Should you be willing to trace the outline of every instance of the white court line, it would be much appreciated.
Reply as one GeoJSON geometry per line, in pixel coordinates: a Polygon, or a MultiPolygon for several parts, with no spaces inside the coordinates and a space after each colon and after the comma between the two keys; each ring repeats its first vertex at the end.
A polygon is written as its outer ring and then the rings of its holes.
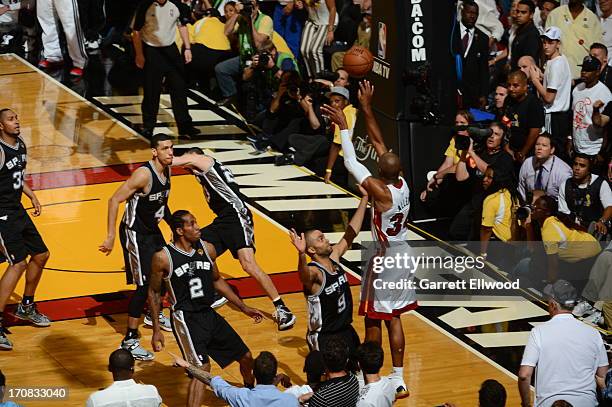
{"type": "Polygon", "coordinates": [[[143,140],[149,143],[150,141],[139,133],[134,130],[108,113],[104,110],[99,108],[98,106],[91,102],[51,76],[47,74],[36,66],[33,65],[26,60],[15,54],[6,54],[12,56],[16,58],[34,70],[39,72],[45,79],[49,80],[65,90],[69,93],[77,98],[89,106],[101,113],[113,122],[126,130],[133,135],[137,136],[143,140]]]}

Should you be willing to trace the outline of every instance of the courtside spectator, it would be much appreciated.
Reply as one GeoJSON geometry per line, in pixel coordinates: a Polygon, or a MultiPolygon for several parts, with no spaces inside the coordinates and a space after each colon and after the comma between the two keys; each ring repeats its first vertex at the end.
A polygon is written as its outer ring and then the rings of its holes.
{"type": "Polygon", "coordinates": [[[599,78],[600,82],[604,83],[612,93],[612,68],[609,64],[608,54],[608,48],[604,44],[600,43],[593,43],[590,48],[590,55],[593,57],[598,59],[601,63],[600,76],[599,78]]]}
{"type": "MultiPolygon", "coordinates": [[[[481,385],[479,390],[478,405],[480,407],[505,407],[506,403],[507,395],[506,391],[503,385],[497,381],[492,379],[486,379],[481,385]]],[[[449,403],[445,403],[444,407],[457,407],[453,404],[449,403]]]]}
{"type": "MultiPolygon", "coordinates": [[[[297,2],[308,11],[308,17],[302,35],[300,49],[307,72],[308,78],[314,78],[317,73],[324,70],[324,61],[323,50],[324,46],[328,46],[333,42],[335,26],[338,21],[338,16],[336,10],[336,0],[303,0],[297,2]]],[[[301,7],[296,4],[297,8],[301,7]]]]}
{"type": "Polygon", "coordinates": [[[493,104],[490,105],[488,111],[496,115],[496,120],[500,120],[503,116],[504,112],[504,106],[506,98],[508,95],[508,85],[505,83],[501,83],[496,86],[495,91],[493,98],[493,104]]]}
{"type": "Polygon", "coordinates": [[[285,390],[285,393],[291,394],[298,398],[306,394],[315,392],[322,383],[322,379],[325,373],[325,368],[321,352],[318,350],[311,350],[307,356],[304,363],[304,373],[306,373],[307,383],[301,386],[295,385],[285,390]]]}
{"type": "Polygon", "coordinates": [[[395,399],[396,391],[392,382],[388,377],[380,376],[379,372],[383,365],[384,359],[384,352],[380,345],[374,342],[365,342],[357,349],[357,358],[361,372],[362,372],[365,384],[360,391],[360,396],[356,407],[391,407],[395,399]]]}
{"type": "Polygon", "coordinates": [[[308,400],[308,396],[302,396],[301,401],[309,400],[309,407],[351,407],[355,406],[359,397],[359,383],[356,377],[351,373],[347,371],[347,366],[349,359],[349,348],[344,339],[340,336],[332,336],[326,342],[325,347],[321,350],[325,366],[327,378],[313,394],[308,400]]]}
{"type": "Polygon", "coordinates": [[[538,61],[541,55],[541,43],[539,38],[540,34],[533,21],[535,9],[535,5],[532,0],[520,0],[517,6],[516,19],[517,28],[515,37],[511,47],[511,57],[510,64],[512,69],[518,68],[518,61],[520,57],[528,55],[538,61]]]}
{"type": "Polygon", "coordinates": [[[527,76],[521,71],[515,71],[508,75],[509,96],[506,100],[506,110],[505,115],[502,121],[508,123],[510,127],[510,137],[506,149],[513,157],[518,166],[520,165],[531,152],[538,136],[545,123],[545,118],[544,109],[541,101],[535,95],[528,93],[527,76]]]}
{"type": "Polygon", "coordinates": [[[124,349],[118,349],[111,353],[109,359],[108,370],[112,373],[114,382],[111,386],[91,394],[86,403],[86,407],[120,407],[134,405],[145,407],[156,407],[161,406],[162,400],[155,386],[151,385],[138,384],[133,380],[134,368],[134,359],[131,353],[124,349]]]}
{"type": "MultiPolygon", "coordinates": [[[[349,91],[347,88],[335,85],[327,95],[329,98],[329,104],[334,107],[342,110],[347,120],[348,127],[351,132],[355,125],[357,117],[357,110],[350,102],[350,96],[349,91]]],[[[343,156],[343,152],[341,150],[340,130],[338,126],[334,126],[334,132],[333,141],[330,147],[325,173],[324,180],[328,184],[331,180],[334,168],[338,155],[343,156]]]]}
{"type": "Polygon", "coordinates": [[[3,402],[5,394],[5,392],[6,380],[4,375],[0,369],[0,407],[20,407],[20,406],[12,401],[7,401],[3,402]]]}
{"type": "Polygon", "coordinates": [[[557,197],[560,187],[566,180],[572,176],[572,171],[568,164],[555,155],[555,148],[552,142],[550,135],[546,133],[542,133],[537,139],[535,146],[535,154],[524,161],[520,169],[518,190],[524,202],[531,203],[535,191],[541,191],[552,197],[557,197]]]}
{"type": "Polygon", "coordinates": [[[605,135],[603,129],[593,124],[593,113],[606,106],[612,99],[612,94],[606,86],[598,80],[601,66],[601,61],[588,55],[584,58],[581,68],[581,75],[583,82],[576,86],[572,93],[573,127],[573,139],[569,139],[566,147],[570,156],[572,145],[574,150],[592,156],[597,156],[601,151],[604,145],[604,139],[605,135]]]}
{"type": "Polygon", "coordinates": [[[540,19],[539,24],[537,24],[538,29],[542,35],[545,31],[547,18],[550,13],[554,9],[559,6],[559,2],[556,0],[544,0],[540,2],[540,19]]]}
{"type": "Polygon", "coordinates": [[[562,33],[561,40],[562,46],[561,53],[567,57],[569,62],[572,73],[572,78],[576,79],[580,77],[580,69],[579,65],[584,57],[588,55],[588,50],[591,44],[595,42],[601,42],[602,34],[602,30],[601,25],[597,16],[583,4],[583,0],[569,0],[568,5],[563,5],[552,10],[548,16],[546,23],[546,27],[556,26],[560,28],[562,33]]]}
{"type": "Polygon", "coordinates": [[[602,29],[602,37],[601,41],[607,48],[608,54],[612,53],[612,0],[598,0],[599,8],[601,12],[600,16],[600,20],[602,29]]]}
{"type": "Polygon", "coordinates": [[[285,39],[294,56],[299,56],[300,42],[305,20],[305,14],[304,10],[298,10],[295,6],[295,0],[279,0],[274,10],[273,19],[273,25],[276,32],[285,39]]]}
{"type": "Polygon", "coordinates": [[[565,280],[559,280],[545,288],[544,292],[548,299],[548,309],[551,319],[534,327],[531,331],[523,356],[518,376],[519,390],[523,406],[532,406],[530,385],[534,371],[536,369],[535,392],[535,406],[548,406],[557,400],[564,400],[576,406],[597,406],[596,387],[596,376],[603,380],[608,370],[608,360],[601,336],[595,329],[575,319],[571,313],[577,301],[577,294],[575,288],[565,280]]]}
{"type": "Polygon", "coordinates": [[[559,54],[561,33],[558,27],[550,26],[542,36],[543,53],[547,61],[543,80],[538,69],[532,68],[529,73],[529,77],[539,96],[543,100],[545,111],[545,130],[552,135],[553,145],[558,153],[564,153],[565,141],[572,131],[571,124],[570,104],[571,90],[571,72],[566,56],[559,54]]]}

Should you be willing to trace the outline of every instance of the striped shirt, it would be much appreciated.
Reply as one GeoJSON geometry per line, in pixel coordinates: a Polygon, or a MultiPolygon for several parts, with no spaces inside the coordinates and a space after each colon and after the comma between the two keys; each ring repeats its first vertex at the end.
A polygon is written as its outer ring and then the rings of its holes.
{"type": "Polygon", "coordinates": [[[322,383],[319,389],[313,395],[309,402],[309,407],[327,407],[331,406],[338,407],[355,407],[359,397],[359,383],[356,377],[352,374],[348,374],[348,375],[336,378],[330,379],[322,383]]]}

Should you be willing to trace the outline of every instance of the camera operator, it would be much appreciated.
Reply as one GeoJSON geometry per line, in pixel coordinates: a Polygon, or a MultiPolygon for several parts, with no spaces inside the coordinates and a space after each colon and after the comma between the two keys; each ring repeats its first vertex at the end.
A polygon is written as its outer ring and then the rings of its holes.
{"type": "Polygon", "coordinates": [[[222,99],[217,104],[221,106],[229,106],[237,95],[237,86],[235,77],[237,77],[245,66],[247,61],[251,60],[256,51],[266,40],[270,40],[273,35],[273,22],[270,17],[260,12],[257,0],[243,0],[236,3],[236,9],[239,13],[230,17],[225,24],[225,34],[229,36],[231,33],[236,33],[238,37],[239,49],[239,56],[227,60],[218,64],[215,68],[216,77],[222,94],[222,99]]]}
{"type": "Polygon", "coordinates": [[[480,139],[475,149],[473,140],[470,136],[468,149],[462,154],[455,173],[456,180],[460,182],[467,182],[472,192],[471,198],[461,209],[454,218],[449,229],[449,233],[452,239],[463,240],[468,240],[474,237],[474,233],[477,229],[473,227],[475,219],[475,214],[481,206],[484,198],[481,187],[484,174],[489,165],[494,165],[502,171],[508,173],[513,173],[513,163],[512,158],[503,148],[505,133],[505,126],[498,122],[492,122],[488,129],[478,129],[482,134],[488,130],[491,134],[485,139],[480,139]]]}
{"type": "Polygon", "coordinates": [[[588,155],[581,153],[577,153],[574,157],[572,169],[573,171],[573,176],[560,186],[558,208],[559,212],[569,215],[577,223],[602,236],[606,236],[609,232],[608,223],[612,216],[612,194],[608,182],[603,178],[591,173],[591,169],[592,161],[588,155]]]}
{"type": "MultiPolygon", "coordinates": [[[[242,79],[245,85],[248,83],[244,90],[247,95],[247,101],[255,100],[255,113],[259,113],[269,106],[272,100],[272,96],[278,89],[283,72],[294,71],[298,71],[297,64],[292,55],[278,51],[272,40],[268,39],[259,47],[257,52],[252,58],[251,62],[247,61],[246,66],[243,71],[242,79]]],[[[247,118],[248,116],[250,107],[247,105],[247,118]]]]}
{"type": "Polygon", "coordinates": [[[554,155],[555,149],[551,136],[547,133],[542,133],[537,137],[535,147],[535,155],[528,158],[524,161],[520,169],[519,176],[519,184],[518,189],[522,198],[527,204],[531,204],[533,195],[539,195],[536,191],[542,191],[543,193],[552,197],[557,197],[559,192],[559,188],[566,180],[572,176],[571,168],[562,160],[554,155]]]}

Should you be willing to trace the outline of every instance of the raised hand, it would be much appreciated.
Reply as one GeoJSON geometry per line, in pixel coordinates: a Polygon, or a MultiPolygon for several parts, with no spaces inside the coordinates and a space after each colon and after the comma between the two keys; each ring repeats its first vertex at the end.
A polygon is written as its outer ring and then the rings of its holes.
{"type": "Polygon", "coordinates": [[[300,253],[305,253],[306,249],[306,244],[304,234],[298,235],[294,228],[289,231],[290,239],[292,243],[300,253]]]}
{"type": "Polygon", "coordinates": [[[325,104],[321,108],[321,112],[329,117],[332,122],[339,126],[340,130],[348,129],[347,120],[345,115],[343,111],[330,105],[325,104]]]}
{"type": "Polygon", "coordinates": [[[374,92],[374,87],[368,80],[364,80],[359,83],[358,99],[362,108],[363,109],[370,108],[374,92]]]}

